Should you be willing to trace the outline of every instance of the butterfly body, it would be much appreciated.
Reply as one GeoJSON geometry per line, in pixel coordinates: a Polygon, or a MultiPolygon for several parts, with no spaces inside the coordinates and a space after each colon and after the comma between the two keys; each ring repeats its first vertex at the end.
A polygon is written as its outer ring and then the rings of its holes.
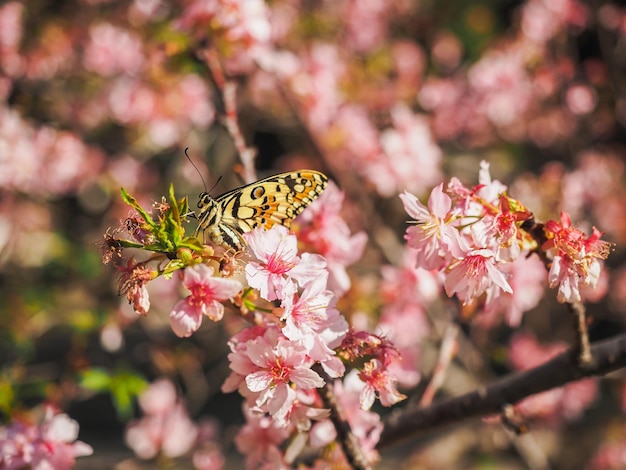
{"type": "Polygon", "coordinates": [[[277,224],[289,227],[292,220],[323,192],[327,184],[327,177],[322,173],[312,170],[302,170],[275,175],[264,179],[232,190],[215,198],[205,192],[201,193],[198,204],[199,212],[197,216],[199,221],[196,235],[201,231],[216,245],[240,251],[246,244],[242,235],[260,226],[268,229],[277,224]]]}

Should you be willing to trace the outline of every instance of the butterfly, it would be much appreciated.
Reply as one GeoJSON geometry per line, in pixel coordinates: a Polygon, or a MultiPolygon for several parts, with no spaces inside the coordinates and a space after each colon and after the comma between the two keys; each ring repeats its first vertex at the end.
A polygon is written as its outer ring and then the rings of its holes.
{"type": "Polygon", "coordinates": [[[198,205],[199,211],[197,215],[198,225],[196,236],[201,232],[215,244],[227,249],[231,248],[239,252],[247,245],[242,235],[260,226],[268,229],[277,223],[288,228],[292,220],[323,192],[327,185],[328,180],[325,174],[312,170],[301,170],[278,174],[232,190],[215,198],[211,197],[207,192],[200,193],[198,205]]]}

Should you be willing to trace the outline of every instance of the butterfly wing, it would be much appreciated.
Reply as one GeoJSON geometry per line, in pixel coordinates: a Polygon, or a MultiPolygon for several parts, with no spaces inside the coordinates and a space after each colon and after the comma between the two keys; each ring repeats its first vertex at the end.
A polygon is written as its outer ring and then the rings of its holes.
{"type": "Polygon", "coordinates": [[[247,232],[259,226],[268,229],[277,224],[289,227],[292,220],[323,192],[327,184],[327,177],[322,173],[312,170],[300,170],[276,175],[228,192],[217,198],[217,203],[221,205],[222,211],[221,223],[241,233],[247,232]]]}

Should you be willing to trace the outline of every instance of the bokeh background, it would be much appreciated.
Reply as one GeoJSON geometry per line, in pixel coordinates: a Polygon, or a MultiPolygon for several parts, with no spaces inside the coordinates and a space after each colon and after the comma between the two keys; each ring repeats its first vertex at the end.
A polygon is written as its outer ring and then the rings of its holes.
{"type": "MultiPolygon", "coordinates": [[[[624,182],[626,107],[626,7],[616,2],[571,0],[486,1],[368,0],[177,0],[31,0],[2,2],[0,13],[0,409],[5,423],[49,401],[80,422],[80,438],[94,447],[94,456],[80,459],[77,468],[192,468],[188,457],[141,462],[124,443],[124,426],[139,413],[135,400],[145,384],[166,376],[176,384],[192,419],[213,419],[222,424],[218,440],[232,469],[241,465],[231,439],[242,420],[239,397],[218,391],[228,372],[226,357],[229,324],[206,324],[190,339],[178,340],[169,328],[168,312],[184,294],[176,283],[159,280],[150,284],[151,311],[140,319],[118,292],[115,267],[103,265],[98,245],[108,227],[117,227],[130,211],[118,195],[123,186],[146,207],[165,196],[170,183],[195,206],[204,178],[210,187],[222,176],[216,194],[242,184],[241,139],[258,152],[253,162],[258,177],[301,168],[321,169],[346,193],[342,213],[353,233],[367,233],[365,251],[349,266],[350,287],[339,302],[343,313],[359,327],[374,328],[399,297],[412,298],[410,323],[419,342],[416,357],[423,380],[404,393],[418,396],[433,369],[447,323],[408,280],[413,262],[403,243],[406,216],[397,195],[407,189],[424,200],[433,186],[455,175],[468,185],[476,183],[480,160],[489,161],[493,174],[541,220],[556,219],[563,208],[588,234],[594,224],[616,245],[597,290],[586,293],[593,341],[624,331],[626,272],[622,266],[626,236],[626,203],[624,182]],[[201,176],[183,155],[186,147],[201,176]]],[[[626,450],[626,391],[621,373],[537,399],[527,410],[533,432],[520,440],[497,425],[473,422],[384,452],[381,468],[626,468],[618,456],[626,450]]],[[[460,359],[453,362],[439,396],[457,395],[511,371],[538,364],[573,337],[570,318],[538,273],[523,282],[533,301],[514,319],[503,310],[485,315],[478,304],[452,316],[461,329],[460,359]]]]}

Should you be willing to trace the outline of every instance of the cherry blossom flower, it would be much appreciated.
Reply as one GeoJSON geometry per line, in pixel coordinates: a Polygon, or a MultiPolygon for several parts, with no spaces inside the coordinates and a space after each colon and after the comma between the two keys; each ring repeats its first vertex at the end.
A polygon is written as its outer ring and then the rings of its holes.
{"type": "Polygon", "coordinates": [[[383,406],[391,406],[396,403],[405,399],[407,397],[397,391],[396,386],[397,380],[382,365],[380,361],[373,359],[365,364],[362,371],[359,373],[359,377],[365,384],[360,396],[360,405],[362,409],[369,410],[373,404],[377,395],[383,406]]]}
{"type": "Polygon", "coordinates": [[[545,230],[548,241],[544,244],[543,249],[552,253],[553,258],[548,280],[550,287],[558,287],[557,301],[562,302],[577,302],[581,300],[580,289],[580,283],[593,287],[597,284],[601,269],[601,260],[608,256],[610,247],[608,242],[600,240],[602,234],[594,227],[591,235],[586,238],[584,233],[572,227],[570,218],[567,213],[561,212],[561,222],[549,221],[545,223],[545,230]]]}
{"type": "Polygon", "coordinates": [[[313,361],[308,358],[304,347],[288,340],[273,329],[269,329],[265,334],[247,342],[244,349],[229,354],[229,358],[233,371],[245,377],[246,386],[252,392],[258,394],[255,403],[256,407],[269,413],[278,422],[287,425],[285,418],[292,408],[296,397],[296,393],[293,387],[298,387],[306,390],[323,386],[324,382],[320,376],[310,369],[313,361]],[[238,358],[239,355],[245,355],[245,358],[238,358]]]}
{"type": "Polygon", "coordinates": [[[185,287],[191,291],[191,295],[177,303],[170,314],[171,325],[174,332],[181,337],[188,337],[200,327],[203,316],[207,316],[210,320],[219,321],[223,317],[224,309],[222,302],[232,298],[242,290],[242,284],[237,280],[215,277],[213,268],[202,264],[184,270],[182,282],[185,287]]]}
{"type": "Polygon", "coordinates": [[[507,325],[514,328],[520,325],[524,312],[528,311],[537,306],[544,294],[547,277],[547,272],[544,264],[535,253],[529,256],[522,254],[512,262],[501,265],[502,270],[508,275],[507,280],[512,289],[512,293],[502,293],[481,312],[476,320],[481,324],[488,327],[493,326],[503,314],[507,325]]]}
{"type": "Polygon", "coordinates": [[[275,325],[265,328],[257,326],[243,330],[232,338],[229,344],[232,352],[229,356],[231,374],[222,386],[222,391],[227,393],[238,389],[240,394],[245,397],[247,402],[257,413],[261,412],[269,413],[277,425],[283,427],[296,426],[301,432],[310,428],[310,420],[326,418],[325,413],[313,399],[313,391],[323,382],[319,376],[309,368],[314,362],[306,356],[306,350],[296,342],[288,341],[275,325]],[[270,351],[273,344],[274,350],[270,351]]]}
{"type": "Polygon", "coordinates": [[[151,459],[161,452],[168,457],[177,457],[185,454],[191,449],[196,440],[198,429],[195,424],[191,421],[185,408],[177,399],[175,388],[170,381],[162,379],[152,384],[140,397],[139,402],[140,406],[145,415],[141,419],[130,422],[126,430],[125,437],[127,445],[132,448],[136,455],[143,459],[151,459]]]}
{"type": "Polygon", "coordinates": [[[126,266],[116,266],[119,272],[119,288],[120,294],[126,294],[129,303],[132,303],[134,309],[137,314],[146,315],[150,307],[150,303],[148,291],[146,287],[147,283],[155,278],[157,273],[142,263],[135,263],[134,259],[129,259],[126,266]]]}
{"type": "Polygon", "coordinates": [[[330,304],[334,302],[333,293],[325,289],[325,280],[321,278],[310,283],[300,295],[287,292],[281,305],[284,309],[281,319],[285,321],[285,325],[282,330],[285,337],[304,346],[308,356],[315,361],[319,361],[327,373],[332,377],[338,377],[344,374],[345,368],[344,364],[335,356],[334,348],[340,345],[348,330],[348,324],[342,315],[330,304]]]}
{"type": "Polygon", "coordinates": [[[417,266],[429,270],[440,269],[451,256],[462,256],[463,245],[457,229],[448,223],[452,204],[450,197],[443,192],[443,182],[433,189],[429,198],[427,208],[413,195],[407,192],[400,195],[406,212],[414,219],[416,225],[408,228],[405,237],[411,247],[416,249],[417,255],[417,266]]]}
{"type": "Polygon", "coordinates": [[[451,296],[456,293],[465,305],[487,291],[487,305],[501,292],[512,293],[512,289],[508,282],[504,273],[497,264],[494,251],[483,249],[470,252],[465,258],[452,264],[446,276],[444,287],[447,295],[451,296]]]}
{"type": "Polygon", "coordinates": [[[327,276],[326,262],[322,256],[308,253],[304,253],[301,258],[297,256],[297,240],[295,236],[289,233],[288,229],[280,225],[275,225],[269,230],[258,228],[243,235],[255,259],[246,265],[245,271],[249,286],[258,289],[262,298],[271,301],[282,297],[282,293],[291,282],[297,282],[301,287],[314,279],[327,276]]]}
{"type": "Polygon", "coordinates": [[[76,457],[87,456],[93,453],[92,447],[81,441],[77,441],[79,427],[77,422],[71,419],[65,414],[57,414],[52,407],[47,407],[43,421],[38,425],[32,425],[17,421],[6,427],[0,428],[0,467],[8,469],[20,469],[24,468],[43,469],[56,469],[60,470],[71,469],[74,465],[76,457]]]}
{"type": "Polygon", "coordinates": [[[472,237],[477,247],[492,249],[496,251],[496,255],[498,260],[507,262],[515,260],[519,255],[521,250],[521,246],[518,240],[518,227],[517,223],[527,219],[531,214],[527,211],[513,211],[510,206],[509,200],[504,196],[500,196],[499,211],[495,214],[487,214],[471,226],[472,237]]]}

